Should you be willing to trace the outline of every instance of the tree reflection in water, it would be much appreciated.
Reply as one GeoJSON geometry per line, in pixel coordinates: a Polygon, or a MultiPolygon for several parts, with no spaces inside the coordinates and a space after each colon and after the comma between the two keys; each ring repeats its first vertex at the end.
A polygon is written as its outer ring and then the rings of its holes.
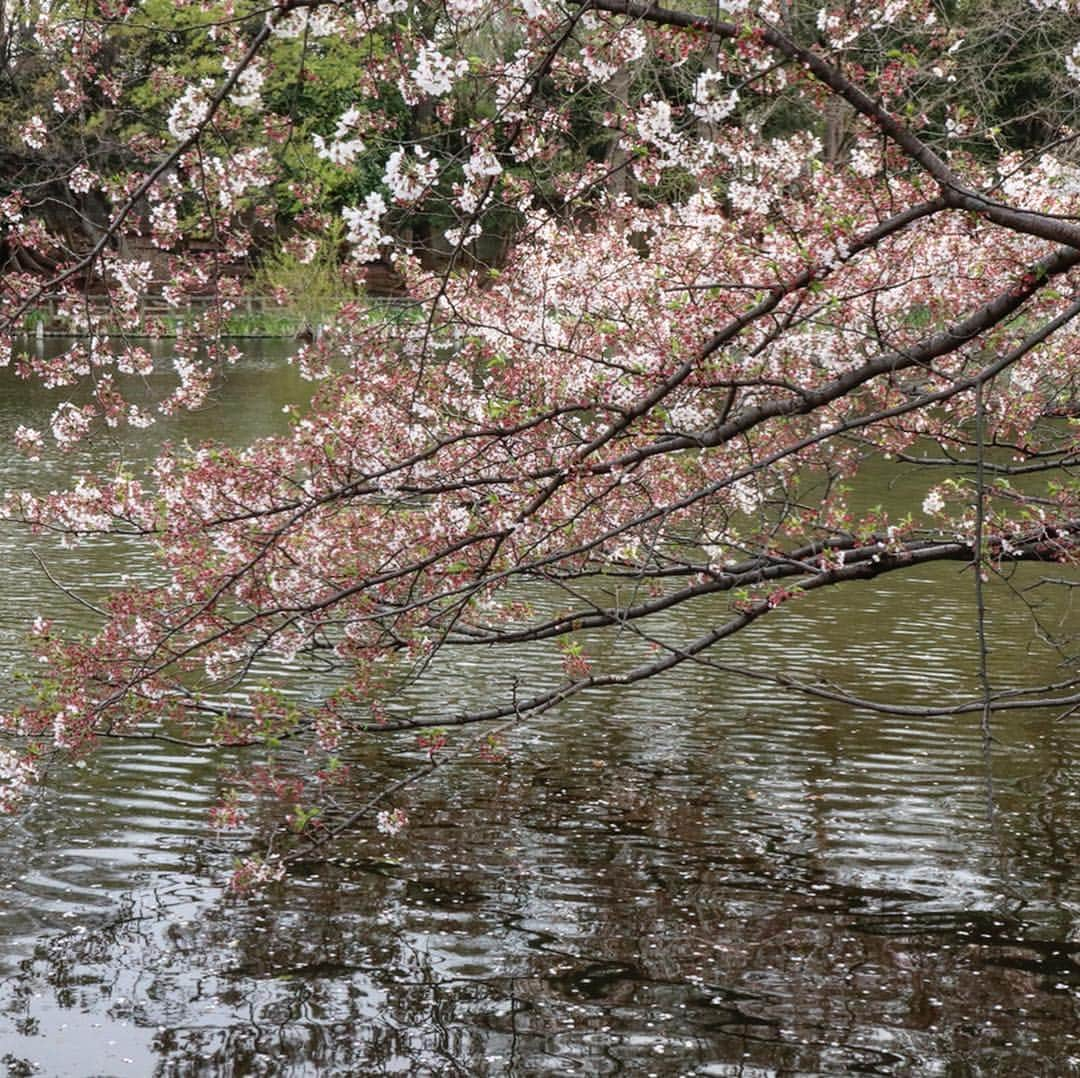
{"type": "MultiPolygon", "coordinates": [[[[1074,718],[1034,713],[998,721],[991,760],[997,815],[986,818],[986,771],[976,722],[957,716],[917,720],[863,714],[822,701],[780,700],[758,686],[698,670],[617,699],[597,694],[510,734],[508,762],[436,771],[409,804],[410,828],[395,838],[364,829],[334,850],[335,863],[296,866],[290,879],[257,899],[228,898],[210,882],[229,873],[232,851],[213,849],[206,821],[216,796],[210,752],[151,745],[103,747],[93,768],[54,774],[44,804],[0,833],[0,1057],[11,1076],[377,1075],[697,1074],[1080,1075],[1080,768],[1074,718]]],[[[803,680],[826,677],[896,704],[970,692],[972,624],[968,581],[942,568],[898,595],[889,584],[857,592],[842,613],[808,597],[730,653],[731,663],[767,671],[774,655],[803,680]],[[934,640],[906,615],[909,603],[934,609],[934,640]]],[[[7,592],[0,655],[6,673],[25,662],[19,634],[39,611],[66,625],[75,616],[17,540],[1,546],[7,592]]],[[[222,400],[238,440],[269,429],[300,391],[291,367],[255,355],[232,375],[222,400]]],[[[1052,681],[1063,655],[1030,639],[1030,609],[996,594],[990,644],[1001,684],[1019,683],[1035,664],[1052,681]]],[[[417,709],[478,700],[561,659],[535,651],[498,670],[486,656],[452,666],[417,709]]],[[[118,574],[139,571],[131,548],[103,543],[48,554],[57,577],[114,587],[118,574]]],[[[412,744],[354,748],[357,797],[425,758],[412,744]]],[[[49,416],[48,395],[7,378],[0,396],[0,427],[49,416]]],[[[215,431],[213,413],[176,418],[172,436],[197,442],[215,431]]],[[[883,468],[870,494],[911,492],[923,479],[883,468]]],[[[1063,630],[1077,622],[1066,595],[1040,606],[1043,624],[1063,630]]],[[[7,485],[27,483],[27,461],[3,460],[7,485]]],[[[1019,595],[1034,579],[1020,571],[1008,586],[1019,595]]],[[[45,486],[65,485],[67,476],[41,471],[45,486]]]]}
{"type": "Polygon", "coordinates": [[[413,813],[421,823],[399,839],[366,832],[331,863],[302,867],[285,883],[257,899],[234,899],[206,889],[205,875],[161,874],[128,893],[119,913],[45,939],[4,989],[11,1074],[26,1060],[46,1060],[45,1074],[138,1073],[137,1042],[157,1075],[554,1074],[1070,1074],[1079,1066],[1080,947],[1073,918],[1075,830],[1062,828],[1078,807],[1064,788],[1065,772],[1030,769],[1006,782],[992,846],[990,825],[973,810],[980,796],[977,753],[936,805],[944,820],[917,814],[920,781],[866,771],[877,800],[861,797],[861,861],[846,848],[845,826],[857,786],[823,770],[825,732],[801,725],[802,745],[721,773],[701,753],[661,762],[641,735],[600,717],[571,754],[528,758],[469,779],[437,777],[413,813]],[[117,1059],[87,1067],[87,1044],[63,1039],[80,1015],[92,1017],[117,1059]],[[888,832],[896,797],[908,797],[908,847],[902,857],[888,832]]]}

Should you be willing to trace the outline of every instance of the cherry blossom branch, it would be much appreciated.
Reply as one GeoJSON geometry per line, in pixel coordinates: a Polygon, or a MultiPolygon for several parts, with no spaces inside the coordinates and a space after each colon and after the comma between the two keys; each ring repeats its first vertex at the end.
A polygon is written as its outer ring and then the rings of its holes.
{"type": "MultiPolygon", "coordinates": [[[[458,726],[501,719],[513,714],[540,714],[584,690],[612,686],[625,687],[670,671],[741,631],[795,596],[846,582],[871,580],[881,575],[938,561],[971,561],[975,550],[971,542],[955,540],[923,545],[909,543],[899,544],[894,552],[876,548],[856,552],[839,567],[825,569],[793,585],[785,599],[778,601],[773,597],[745,602],[725,623],[677,649],[669,646],[669,654],[618,674],[590,675],[535,695],[527,700],[446,716],[390,719],[378,726],[383,730],[403,730],[445,726],[458,726]]],[[[1075,548],[1079,520],[1062,529],[1053,528],[1008,540],[1010,560],[1054,560],[1064,551],[1075,548]]]]}
{"type": "MultiPolygon", "coordinates": [[[[1017,283],[1000,293],[964,319],[904,350],[887,352],[814,390],[805,390],[800,398],[777,399],[743,410],[727,422],[693,436],[679,435],[627,453],[594,470],[624,468],[656,455],[680,449],[693,449],[718,446],[769,418],[807,413],[835,400],[848,396],[858,387],[878,376],[927,365],[935,359],[949,354],[987,332],[1015,313],[1052,278],[1063,275],[1080,264],[1080,249],[1062,247],[1034,263],[1017,283]]],[[[1075,318],[1080,311],[1079,300],[1038,332],[1020,354],[1024,354],[1075,318]]],[[[919,399],[930,403],[932,394],[919,399]]]]}
{"type": "Polygon", "coordinates": [[[978,675],[983,697],[983,708],[980,721],[984,752],[989,754],[992,737],[991,730],[991,708],[993,692],[989,669],[989,649],[986,624],[987,610],[983,583],[984,573],[984,534],[986,523],[986,488],[984,468],[985,444],[985,404],[984,397],[987,381],[980,379],[974,388],[975,398],[975,422],[977,449],[975,483],[975,513],[973,573],[973,581],[978,651],[978,675]]]}
{"type": "MultiPolygon", "coordinates": [[[[939,184],[943,197],[951,207],[971,211],[1011,231],[1035,236],[1080,250],[1080,225],[1068,219],[1024,209],[1017,209],[992,199],[965,185],[947,164],[908,127],[817,53],[796,43],[776,27],[765,25],[758,32],[762,41],[807,71],[866,118],[939,184]]],[[[743,30],[737,24],[631,0],[589,0],[593,8],[656,24],[701,31],[735,41],[743,30]]]]}
{"type": "MultiPolygon", "coordinates": [[[[992,692],[989,703],[983,696],[924,706],[889,703],[861,696],[827,681],[812,682],[782,674],[770,674],[740,665],[720,662],[705,656],[696,656],[695,664],[726,674],[768,684],[806,696],[884,715],[914,718],[930,718],[949,715],[982,714],[988,706],[992,713],[1043,708],[1066,708],[1080,702],[1080,694],[1050,696],[1078,685],[1076,678],[1057,683],[1019,689],[1000,689],[992,692]]],[[[666,647],[663,641],[656,640],[657,646],[666,647]]]]}
{"type": "Polygon", "coordinates": [[[189,149],[197,143],[221,106],[237,85],[244,71],[261,51],[278,21],[294,10],[318,7],[327,0],[277,0],[275,6],[266,8],[268,15],[243,55],[208,100],[203,116],[190,132],[141,179],[103,229],[99,238],[89,251],[74,263],[39,286],[36,291],[16,302],[15,306],[3,319],[9,325],[13,325],[43,296],[92,267],[109,246],[123,225],[158,181],[170,171],[189,149]]]}
{"type": "MultiPolygon", "coordinates": [[[[945,400],[1002,371],[1080,312],[1079,300],[1040,328],[1017,347],[972,378],[961,380],[938,393],[924,394],[897,407],[850,420],[846,420],[765,457],[671,505],[659,507],[594,540],[486,577],[483,583],[490,584],[515,575],[528,575],[573,555],[584,553],[614,536],[702,500],[742,478],[773,465],[785,457],[825,439],[945,400]]],[[[283,607],[259,611],[227,624],[216,631],[162,657],[139,670],[126,685],[119,686],[98,706],[101,711],[120,699],[128,689],[143,680],[162,672],[174,663],[241,630],[280,615],[304,616],[332,608],[351,596],[433,566],[446,557],[481,542],[501,539],[513,529],[490,529],[470,535],[408,566],[365,578],[317,602],[291,609],[283,607]]],[[[932,336],[926,348],[941,347],[943,342],[959,345],[1011,311],[1019,300],[1011,289],[959,324],[961,328],[932,336]]],[[[250,568],[251,564],[239,567],[215,592],[219,599],[250,568]]],[[[1057,252],[1067,266],[1080,259],[1080,252],[1057,252]]],[[[421,606],[454,593],[444,592],[437,596],[429,594],[416,601],[421,606]]],[[[203,612],[197,609],[182,624],[191,624],[203,612]]],[[[882,370],[891,368],[878,362],[866,365],[882,370]]],[[[182,629],[178,624],[167,636],[171,637],[182,629]]],[[[202,609],[210,609],[218,599],[206,603],[202,609]]],[[[834,391],[836,396],[842,396],[851,390],[834,391]]],[[[1043,265],[1056,265],[1043,259],[1043,265]]],[[[264,551],[271,547],[267,540],[264,551]]]]}

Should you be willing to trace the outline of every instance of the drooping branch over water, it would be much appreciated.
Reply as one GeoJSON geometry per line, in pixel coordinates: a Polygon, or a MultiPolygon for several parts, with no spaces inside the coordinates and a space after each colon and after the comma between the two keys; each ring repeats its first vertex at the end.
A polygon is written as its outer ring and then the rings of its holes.
{"type": "MultiPolygon", "coordinates": [[[[987,69],[968,51],[980,28],[946,20],[921,0],[845,13],[739,2],[720,17],[624,0],[339,4],[310,1],[272,7],[179,4],[156,22],[141,7],[54,5],[20,38],[24,71],[67,73],[9,132],[27,151],[9,171],[6,354],[19,374],[70,392],[45,431],[19,427],[18,445],[35,457],[203,404],[237,353],[222,332],[255,273],[329,265],[344,298],[294,360],[315,389],[310,407],[291,409],[289,432],[244,446],[165,447],[146,471],[81,477],[69,491],[8,493],[7,517],[70,542],[117,531],[155,545],[161,580],[115,593],[86,637],[37,624],[38,695],[5,718],[4,805],[12,809],[50,755],[87,752],[102,735],[273,745],[299,740],[331,759],[376,733],[538,718],[577,693],[639,684],[686,663],[723,664],[723,643],[812,590],[854,605],[864,583],[947,559],[999,574],[1028,562],[1055,563],[1066,581],[1076,561],[1080,166],[1074,137],[1080,89],[1068,18],[1037,5],[1026,15],[1062,43],[1056,117],[1037,132],[985,110],[987,69]],[[501,698],[446,715],[407,711],[402,694],[457,649],[550,645],[557,668],[547,683],[523,687],[508,669],[501,698]],[[175,340],[175,383],[163,400],[149,400],[138,380],[154,368],[140,333],[145,296],[178,308],[204,303],[175,340]],[[856,510],[849,491],[881,456],[936,463],[918,498],[898,512],[856,510]],[[52,359],[22,344],[18,319],[48,293],[88,335],[52,359]],[[252,675],[265,662],[334,667],[340,688],[303,708],[252,675]],[[595,634],[624,629],[657,649],[650,658],[594,661],[595,634]],[[682,638],[670,615],[705,607],[713,627],[682,638]],[[375,271],[396,293],[390,309],[363,291],[375,271]],[[937,468],[980,461],[980,489],[937,468]]],[[[1073,680],[1007,697],[986,678],[983,709],[1068,705],[1073,680]]],[[[858,703],[858,695],[780,672],[780,683],[858,703]]],[[[967,699],[913,703],[919,715],[968,710],[967,699]]]]}

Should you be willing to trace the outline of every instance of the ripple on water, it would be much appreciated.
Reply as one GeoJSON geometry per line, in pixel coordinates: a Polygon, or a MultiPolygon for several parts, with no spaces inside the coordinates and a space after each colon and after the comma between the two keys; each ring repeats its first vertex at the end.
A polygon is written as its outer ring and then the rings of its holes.
{"type": "MultiPolygon", "coordinates": [[[[4,834],[0,926],[5,968],[28,962],[0,1013],[0,1041],[53,1075],[84,1075],[89,1044],[95,1073],[154,1074],[470,1073],[816,1074],[834,1072],[1051,1074],[1075,1056],[1076,928],[1080,914],[1076,728],[1043,715],[1001,722],[989,773],[973,716],[911,719],[780,693],[772,683],[696,666],[631,693],[593,692],[507,734],[509,764],[442,768],[409,798],[413,827],[394,840],[363,827],[341,850],[343,866],[315,869],[254,902],[234,902],[192,870],[193,850],[214,870],[227,870],[230,855],[207,850],[207,814],[215,792],[211,753],[153,744],[108,745],[86,771],[58,772],[48,801],[4,834]],[[988,774],[994,778],[998,816],[987,817],[988,774]]],[[[922,704],[971,694],[974,641],[968,582],[951,568],[795,602],[715,653],[734,670],[824,679],[886,704],[922,704]]],[[[560,675],[558,647],[536,643],[502,657],[480,648],[438,662],[428,692],[405,692],[394,706],[433,715],[539,688],[560,675]]],[[[87,624],[17,545],[2,548],[12,600],[0,615],[0,669],[22,662],[22,628],[40,611],[71,625],[87,624]]],[[[126,577],[149,580],[150,565],[133,544],[94,542],[75,552],[46,551],[56,575],[97,597],[126,577]]],[[[1005,684],[1059,661],[1007,647],[1022,625],[1001,599],[991,625],[995,676],[1005,684]]],[[[727,616],[724,601],[657,619],[654,631],[678,645],[727,616]]],[[[586,647],[599,669],[622,669],[648,654],[626,633],[593,638],[586,647]]],[[[364,797],[371,775],[396,775],[413,760],[399,742],[340,796],[364,797]]],[[[21,464],[0,462],[8,486],[26,477],[21,464]]],[[[65,469],[94,467],[86,458],[42,476],[59,487],[65,469]]],[[[0,397],[0,426],[26,412],[0,397]]],[[[538,611],[566,602],[538,595],[538,611]]],[[[297,679],[291,693],[320,691],[297,679]]]]}

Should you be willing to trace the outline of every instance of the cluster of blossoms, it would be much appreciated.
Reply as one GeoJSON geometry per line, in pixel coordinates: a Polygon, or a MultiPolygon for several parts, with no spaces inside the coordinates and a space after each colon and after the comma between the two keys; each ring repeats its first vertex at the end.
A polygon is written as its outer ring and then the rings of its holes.
{"type": "Polygon", "coordinates": [[[883,165],[882,154],[882,148],[879,140],[864,137],[858,140],[851,150],[849,161],[850,167],[855,174],[865,179],[869,179],[878,174],[883,165]]]}
{"type": "Polygon", "coordinates": [[[63,84],[56,92],[53,97],[53,111],[62,116],[75,111],[86,102],[87,96],[81,84],[81,79],[69,68],[64,67],[60,72],[60,78],[63,84]]]}
{"type": "Polygon", "coordinates": [[[68,178],[68,185],[72,191],[78,194],[87,194],[100,184],[100,180],[93,172],[81,163],[74,167],[68,178]]]}
{"type": "Polygon", "coordinates": [[[926,496],[922,503],[922,510],[924,514],[931,515],[937,515],[944,511],[946,503],[939,489],[934,487],[926,496]]]}
{"type": "Polygon", "coordinates": [[[44,441],[41,431],[20,424],[16,428],[12,438],[17,449],[31,460],[38,460],[44,445],[44,441]]]}
{"type": "Polygon", "coordinates": [[[48,128],[43,119],[38,115],[34,115],[20,127],[20,136],[25,145],[34,150],[40,150],[44,148],[48,137],[48,128]]]}
{"type": "Polygon", "coordinates": [[[591,13],[585,15],[582,20],[583,29],[592,32],[581,53],[581,65],[589,81],[599,83],[607,82],[618,73],[642,58],[646,54],[648,39],[639,27],[623,27],[616,24],[602,23],[591,13]]]}
{"type": "Polygon", "coordinates": [[[312,138],[318,156],[340,167],[346,167],[354,162],[365,150],[365,142],[355,134],[357,125],[361,117],[360,110],[353,106],[346,110],[339,119],[332,135],[328,138],[316,133],[312,138]]]}
{"type": "Polygon", "coordinates": [[[998,165],[1002,191],[1010,198],[1046,212],[1069,213],[1080,196],[1080,166],[1055,154],[1043,153],[1033,161],[1015,154],[1004,156],[998,165]]]}
{"type": "Polygon", "coordinates": [[[635,118],[637,133],[640,139],[660,153],[654,164],[661,169],[676,168],[691,164],[690,141],[676,127],[672,106],[668,101],[647,96],[637,111],[635,118]]]}
{"type": "Polygon", "coordinates": [[[243,858],[237,862],[229,882],[229,889],[236,893],[243,894],[286,879],[287,867],[280,858],[270,854],[267,858],[251,857],[243,858]]]}
{"type": "Polygon", "coordinates": [[[925,0],[885,0],[881,3],[861,5],[856,15],[842,8],[823,6],[818,10],[816,27],[834,49],[842,49],[854,42],[861,33],[895,26],[906,21],[925,29],[933,27],[937,21],[937,14],[925,0]]]}
{"type": "Polygon", "coordinates": [[[117,289],[121,306],[128,314],[136,311],[141,300],[148,293],[153,277],[153,270],[149,261],[110,257],[104,260],[102,266],[103,272],[117,289]]]}
{"type": "Polygon", "coordinates": [[[69,402],[64,402],[55,409],[50,421],[50,430],[57,445],[62,449],[71,449],[80,442],[92,426],[95,416],[95,411],[92,405],[77,406],[69,402]]]}
{"type": "Polygon", "coordinates": [[[176,202],[173,197],[167,197],[162,200],[153,202],[150,207],[149,220],[154,245],[165,250],[171,249],[180,238],[180,229],[178,213],[176,202]]]}
{"type": "Polygon", "coordinates": [[[253,190],[262,191],[273,176],[273,168],[270,156],[264,147],[250,147],[231,154],[227,159],[217,156],[207,157],[203,163],[203,183],[205,196],[215,196],[219,208],[229,214],[240,207],[242,198],[253,190]]]}
{"type": "Polygon", "coordinates": [[[261,94],[265,79],[265,73],[262,67],[255,63],[249,63],[238,76],[234,89],[229,98],[230,102],[238,108],[257,108],[261,102],[261,94]]]}
{"type": "Polygon", "coordinates": [[[739,101],[739,95],[736,89],[725,93],[727,82],[726,76],[722,72],[714,71],[707,71],[698,76],[694,89],[694,100],[690,110],[700,119],[710,123],[718,123],[726,118],[733,112],[739,101]]]}
{"type": "Polygon", "coordinates": [[[166,122],[169,133],[179,141],[184,141],[192,137],[209,114],[214,83],[212,79],[203,79],[196,83],[190,83],[170,109],[166,122]]]}
{"type": "Polygon", "coordinates": [[[32,789],[37,779],[37,770],[32,760],[23,754],[4,748],[0,748],[0,813],[8,813],[14,811],[32,789]]]}
{"type": "Polygon", "coordinates": [[[1065,68],[1069,75],[1075,80],[1080,81],[1080,42],[1077,42],[1070,54],[1065,59],[1065,68]]]}
{"type": "Polygon", "coordinates": [[[343,217],[347,226],[347,240],[353,248],[354,257],[361,262],[373,262],[380,257],[381,249],[392,242],[392,238],[383,232],[380,223],[388,210],[385,201],[380,193],[374,192],[367,196],[362,207],[346,207],[343,211],[343,217]]]}
{"type": "MultiPolygon", "coordinates": [[[[463,59],[455,61],[442,53],[433,46],[423,45],[417,52],[415,67],[411,71],[412,84],[421,95],[440,97],[450,93],[456,80],[468,72],[469,62],[463,59]]],[[[402,88],[403,97],[412,104],[419,99],[406,83],[402,88]]]]}
{"type": "Polygon", "coordinates": [[[474,214],[480,209],[487,182],[503,174],[503,168],[493,152],[486,148],[481,147],[475,151],[463,167],[465,183],[456,189],[454,203],[465,214],[474,214]]]}
{"type": "Polygon", "coordinates": [[[286,39],[305,38],[317,40],[327,38],[339,33],[342,28],[341,22],[333,8],[326,9],[317,7],[313,8],[305,7],[286,12],[283,16],[279,15],[273,16],[273,32],[275,36],[286,39]]]}
{"type": "Polygon", "coordinates": [[[391,836],[401,832],[408,825],[408,816],[404,809],[398,808],[391,810],[381,810],[376,817],[376,829],[382,833],[391,836]]]}
{"type": "Polygon", "coordinates": [[[488,0],[447,0],[447,10],[451,16],[460,21],[470,19],[482,12],[487,4],[488,0]]]}
{"type": "Polygon", "coordinates": [[[414,147],[411,156],[404,147],[396,149],[390,156],[386,164],[383,176],[383,181],[389,189],[395,201],[401,204],[415,203],[422,198],[437,180],[440,170],[439,162],[418,145],[414,147]]]}

